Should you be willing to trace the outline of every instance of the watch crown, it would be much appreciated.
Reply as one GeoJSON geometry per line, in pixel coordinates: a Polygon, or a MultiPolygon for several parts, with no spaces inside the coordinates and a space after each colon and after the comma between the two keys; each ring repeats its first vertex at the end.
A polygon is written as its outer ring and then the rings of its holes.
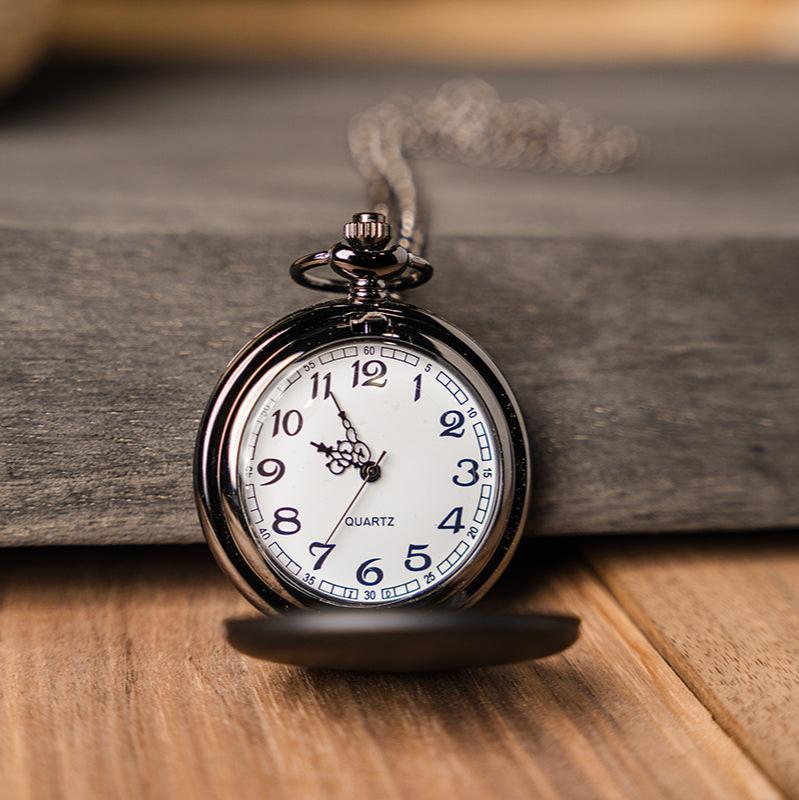
{"type": "Polygon", "coordinates": [[[363,212],[354,215],[351,222],[346,223],[343,230],[344,236],[348,244],[356,249],[365,250],[381,250],[391,241],[391,228],[384,215],[376,212],[363,212]]]}

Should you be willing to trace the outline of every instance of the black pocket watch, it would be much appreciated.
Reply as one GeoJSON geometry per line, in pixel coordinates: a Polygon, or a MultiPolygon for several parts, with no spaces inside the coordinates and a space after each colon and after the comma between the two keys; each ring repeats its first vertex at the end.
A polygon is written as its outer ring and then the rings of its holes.
{"type": "Polygon", "coordinates": [[[293,313],[260,333],[235,356],[215,388],[200,427],[195,458],[195,491],[203,531],[220,566],[246,598],[265,614],[285,612],[277,623],[264,619],[232,622],[228,638],[248,653],[290,663],[369,668],[420,668],[506,662],[556,652],[577,638],[577,621],[572,618],[452,613],[478,602],[509,564],[524,526],[530,495],[530,453],[521,413],[508,383],[488,355],[464,332],[433,314],[400,301],[397,294],[428,281],[434,270],[424,258],[415,185],[405,156],[408,151],[453,153],[469,163],[490,163],[484,148],[505,167],[516,152],[528,156],[519,166],[544,167],[577,171],[609,171],[629,157],[629,136],[619,128],[603,134],[587,119],[582,129],[543,105],[505,104],[482,82],[447,84],[429,104],[382,105],[354,120],[349,143],[356,164],[368,182],[374,211],[357,214],[344,226],[344,239],[329,249],[300,258],[291,267],[292,279],[309,288],[342,293],[347,297],[293,313]],[[399,232],[393,246],[387,211],[395,211],[399,232]],[[517,127],[497,136],[510,119],[517,127]]]}
{"type": "Polygon", "coordinates": [[[262,611],[326,607],[471,606],[490,588],[514,552],[527,514],[530,475],[528,442],[516,400],[501,373],[480,347],[459,329],[428,312],[389,298],[389,294],[421,283],[432,275],[432,266],[398,244],[386,249],[391,229],[381,213],[361,213],[344,227],[345,241],[293,264],[292,277],[309,286],[348,291],[346,300],[325,303],[294,313],[262,332],[238,353],[217,385],[201,427],[197,450],[197,493],[203,529],[216,558],[243,594],[262,611]],[[330,266],[337,278],[310,276],[310,269],[330,266]]]}

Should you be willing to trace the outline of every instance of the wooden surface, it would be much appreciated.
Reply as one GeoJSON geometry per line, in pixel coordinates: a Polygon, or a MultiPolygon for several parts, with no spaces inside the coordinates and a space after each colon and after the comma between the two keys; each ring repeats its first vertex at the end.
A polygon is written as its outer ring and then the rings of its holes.
{"type": "MultiPolygon", "coordinates": [[[[364,189],[347,156],[345,137],[349,117],[397,91],[414,97],[432,95],[444,80],[475,74],[460,67],[413,69],[375,63],[367,70],[337,66],[213,67],[155,67],[55,62],[0,112],[0,223],[27,228],[80,230],[95,233],[221,233],[230,237],[282,233],[318,235],[325,244],[339,235],[343,219],[363,204],[364,189]]],[[[584,108],[607,123],[633,126],[643,137],[642,157],[635,168],[617,175],[580,177],[473,168],[441,162],[422,162],[420,172],[433,214],[432,236],[606,236],[625,239],[797,238],[799,103],[795,102],[799,65],[737,65],[610,67],[478,71],[508,99],[531,97],[584,108]]]]}
{"type": "MultiPolygon", "coordinates": [[[[799,379],[795,210],[799,196],[799,104],[794,103],[796,67],[496,73],[495,82],[506,96],[555,96],[641,130],[647,145],[639,167],[626,174],[583,179],[442,166],[422,170],[438,213],[430,257],[440,268],[434,283],[409,298],[455,321],[482,342],[511,380],[522,402],[537,458],[532,530],[550,534],[784,527],[799,524],[799,379]]],[[[344,155],[342,138],[348,116],[393,89],[428,92],[446,75],[433,71],[359,74],[348,70],[87,70],[53,67],[0,120],[3,179],[0,183],[0,333],[3,349],[0,414],[6,480],[0,483],[1,531],[5,544],[199,540],[191,499],[190,454],[199,415],[217,374],[242,343],[272,320],[319,297],[289,285],[285,271],[292,258],[336,240],[338,223],[360,204],[360,186],[344,155]]]]}
{"type": "Polygon", "coordinates": [[[41,56],[49,44],[58,15],[57,11],[59,0],[0,0],[0,96],[25,75],[41,56]]]}
{"type": "Polygon", "coordinates": [[[138,798],[185,797],[246,798],[383,797],[768,798],[799,793],[796,669],[799,545],[789,537],[608,541],[587,544],[581,556],[574,541],[555,544],[527,543],[488,603],[522,609],[572,612],[584,617],[583,637],[570,652],[533,664],[436,676],[397,676],[311,672],[250,661],[224,645],[221,620],[248,607],[222,579],[204,548],[186,547],[6,551],[0,564],[0,664],[0,773],[9,798],[138,798]]]}
{"type": "Polygon", "coordinates": [[[799,543],[794,532],[781,537],[718,537],[697,542],[668,538],[649,548],[638,542],[624,549],[589,545],[587,551],[598,574],[640,629],[725,729],[763,766],[779,785],[797,795],[799,789],[799,694],[799,543]]]}
{"type": "MultiPolygon", "coordinates": [[[[550,534],[776,527],[799,523],[799,365],[797,359],[799,284],[795,280],[795,245],[768,241],[720,244],[553,240],[459,240],[438,240],[430,258],[452,248],[438,279],[414,298],[463,326],[495,357],[520,398],[535,452],[535,499],[529,530],[550,534]],[[704,266],[713,265],[714,279],[710,281],[704,266]]],[[[314,240],[272,236],[244,240],[205,235],[92,235],[6,228],[0,237],[0,260],[5,272],[3,384],[7,400],[0,406],[9,475],[0,486],[5,544],[200,540],[192,498],[191,454],[199,418],[213,384],[230,356],[266,323],[316,298],[290,283],[284,270],[294,254],[314,250],[314,240]]]]}
{"type": "Polygon", "coordinates": [[[551,0],[531,4],[518,0],[418,0],[397,4],[386,2],[371,3],[367,14],[359,0],[307,0],[301,4],[242,0],[200,0],[189,5],[181,2],[129,0],[65,0],[55,36],[58,47],[74,52],[135,57],[298,58],[372,60],[527,64],[554,61],[569,61],[737,58],[744,56],[796,56],[799,19],[795,0],[699,0],[671,3],[667,11],[659,0],[574,0],[566,4],[551,0]]]}

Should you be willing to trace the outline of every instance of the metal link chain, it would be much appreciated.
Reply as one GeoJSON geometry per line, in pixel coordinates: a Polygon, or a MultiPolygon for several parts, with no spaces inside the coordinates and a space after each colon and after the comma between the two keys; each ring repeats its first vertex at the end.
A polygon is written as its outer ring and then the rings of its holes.
{"type": "Polygon", "coordinates": [[[409,158],[434,158],[472,165],[583,175],[614,172],[626,166],[633,160],[638,148],[638,135],[628,127],[601,128],[586,111],[528,98],[510,102],[503,101],[491,85],[480,79],[454,80],[443,85],[432,99],[415,100],[404,96],[390,97],[352,119],[349,130],[349,146],[355,165],[367,182],[369,200],[375,210],[385,214],[393,223],[399,245],[421,255],[426,245],[417,184],[409,162],[409,158]]]}

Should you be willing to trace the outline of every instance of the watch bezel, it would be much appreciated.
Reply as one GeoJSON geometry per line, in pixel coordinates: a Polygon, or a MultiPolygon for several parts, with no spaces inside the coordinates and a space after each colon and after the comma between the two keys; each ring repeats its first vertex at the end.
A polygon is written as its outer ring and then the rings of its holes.
{"type": "Polygon", "coordinates": [[[529,447],[520,411],[508,383],[484,351],[460,329],[423,310],[406,304],[387,300],[360,306],[340,301],[320,304],[289,315],[253,338],[231,361],[215,388],[200,426],[195,454],[195,498],[205,537],[219,565],[250,603],[267,613],[295,608],[371,608],[440,606],[463,607],[478,601],[500,575],[518,543],[527,514],[530,473],[529,447]],[[342,603],[313,593],[272,568],[249,531],[239,492],[238,455],[245,423],[262,392],[289,364],[303,359],[321,347],[359,337],[405,343],[447,361],[468,380],[492,420],[499,449],[499,488],[493,521],[474,554],[465,565],[421,595],[378,603],[342,603]]]}

